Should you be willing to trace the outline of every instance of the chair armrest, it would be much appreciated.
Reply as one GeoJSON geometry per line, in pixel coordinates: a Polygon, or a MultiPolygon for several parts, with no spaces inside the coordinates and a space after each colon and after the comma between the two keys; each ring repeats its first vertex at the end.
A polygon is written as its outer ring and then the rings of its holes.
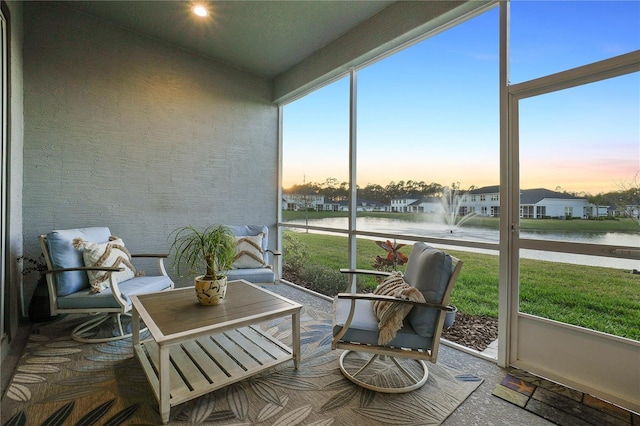
{"type": "Polygon", "coordinates": [[[266,251],[271,253],[275,256],[279,256],[283,254],[280,251],[268,249],[266,251]]]}
{"type": "Polygon", "coordinates": [[[136,254],[131,254],[131,259],[136,258],[140,259],[144,258],[153,259],[157,259],[157,266],[162,276],[168,276],[166,269],[164,265],[164,260],[170,256],[165,253],[138,253],[136,254]]]}
{"type": "Polygon", "coordinates": [[[373,270],[355,269],[349,269],[344,268],[340,269],[341,274],[342,273],[356,274],[369,275],[380,276],[384,276],[386,277],[391,276],[391,272],[373,270]]]}
{"type": "Polygon", "coordinates": [[[405,299],[398,298],[391,296],[371,294],[364,294],[342,293],[337,294],[337,298],[341,299],[381,301],[387,301],[426,307],[452,312],[455,309],[451,306],[444,305],[428,302],[418,302],[405,299]]]}
{"type": "Polygon", "coordinates": [[[65,268],[53,269],[39,272],[42,276],[47,274],[63,272],[80,271],[95,271],[118,272],[125,271],[125,267],[75,267],[71,268],[65,268]]]}

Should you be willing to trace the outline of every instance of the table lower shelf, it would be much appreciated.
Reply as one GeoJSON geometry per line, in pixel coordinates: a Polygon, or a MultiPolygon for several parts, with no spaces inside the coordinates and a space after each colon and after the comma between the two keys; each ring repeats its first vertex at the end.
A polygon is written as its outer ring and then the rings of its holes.
{"type": "MultiPolygon", "coordinates": [[[[169,349],[170,366],[169,370],[170,396],[169,400],[171,407],[233,383],[294,358],[292,349],[265,333],[259,327],[250,326],[209,336],[201,337],[173,345],[169,349]]],[[[135,353],[142,365],[156,397],[160,402],[159,377],[159,346],[152,338],[134,346],[135,353]]]]}

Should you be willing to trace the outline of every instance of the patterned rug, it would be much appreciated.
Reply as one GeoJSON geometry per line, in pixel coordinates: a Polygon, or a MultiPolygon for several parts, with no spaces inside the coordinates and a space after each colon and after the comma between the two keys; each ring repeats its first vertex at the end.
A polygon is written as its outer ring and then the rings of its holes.
{"type": "MultiPolygon", "coordinates": [[[[291,361],[268,371],[172,408],[169,425],[199,424],[270,425],[350,425],[357,424],[380,425],[436,425],[441,423],[482,383],[482,379],[465,372],[456,371],[442,364],[429,364],[429,380],[420,390],[405,394],[382,394],[366,390],[353,384],[341,375],[338,365],[339,351],[330,351],[331,321],[329,315],[310,308],[303,308],[301,319],[302,363],[296,372],[291,361]]],[[[59,425],[63,424],[86,425],[161,425],[157,403],[143,371],[132,351],[130,339],[100,344],[81,344],[70,339],[70,331],[83,319],[71,316],[60,321],[35,327],[2,402],[2,425],[59,425]]],[[[291,340],[291,321],[288,317],[260,324],[270,334],[287,343],[291,340]]],[[[381,368],[377,380],[395,381],[394,377],[381,368]]]]}

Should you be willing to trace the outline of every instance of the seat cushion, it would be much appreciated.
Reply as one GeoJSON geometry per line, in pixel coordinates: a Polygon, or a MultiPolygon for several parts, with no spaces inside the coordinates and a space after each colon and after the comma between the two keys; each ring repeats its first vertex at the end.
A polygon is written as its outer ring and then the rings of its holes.
{"type": "Polygon", "coordinates": [[[275,274],[273,270],[269,267],[265,267],[263,268],[239,269],[235,269],[227,271],[227,277],[229,281],[242,279],[254,283],[275,283],[275,274]]]}
{"type": "MultiPolygon", "coordinates": [[[[449,255],[442,251],[422,243],[415,243],[412,249],[404,276],[405,281],[422,292],[426,302],[441,304],[442,300],[453,269],[452,259],[449,255]]],[[[407,319],[417,334],[426,337],[432,337],[439,312],[437,309],[425,307],[415,307],[407,314],[407,319]]]]}
{"type": "MultiPolygon", "coordinates": [[[[89,311],[96,308],[111,308],[118,309],[120,306],[114,297],[111,288],[108,287],[99,293],[91,294],[87,288],[57,299],[59,309],[85,309],[89,311]]],[[[167,276],[144,276],[136,277],[118,284],[121,293],[128,304],[131,304],[130,296],[161,291],[170,288],[172,284],[171,279],[167,276]]]]}
{"type": "MultiPolygon", "coordinates": [[[[47,234],[47,244],[51,262],[54,269],[84,267],[84,262],[82,252],[77,250],[73,245],[73,238],[80,238],[87,241],[91,241],[100,243],[108,241],[111,233],[108,227],[90,227],[88,228],[82,228],[62,230],[55,230],[47,234]]],[[[72,294],[80,290],[89,288],[89,279],[85,271],[73,271],[55,274],[56,285],[58,296],[64,296],[72,294]]]]}

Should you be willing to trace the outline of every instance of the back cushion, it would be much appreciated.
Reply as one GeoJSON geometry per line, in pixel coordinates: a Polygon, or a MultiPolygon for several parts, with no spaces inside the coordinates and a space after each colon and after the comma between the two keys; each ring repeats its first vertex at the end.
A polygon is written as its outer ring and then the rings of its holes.
{"type": "MultiPolygon", "coordinates": [[[[453,270],[452,258],[444,252],[422,243],[415,243],[412,249],[404,276],[406,282],[420,290],[427,302],[436,303],[441,303],[449,280],[453,270]]],[[[432,337],[438,313],[437,309],[415,306],[407,316],[407,318],[416,333],[424,337],[432,337]]]]}
{"type": "MultiPolygon", "coordinates": [[[[83,258],[83,254],[82,250],[77,250],[72,244],[74,238],[80,238],[84,240],[99,243],[107,242],[111,233],[108,227],[93,227],[89,228],[84,228],[61,230],[56,230],[47,234],[47,243],[53,269],[64,268],[81,267],[85,266],[83,258]]],[[[73,271],[55,274],[57,287],[58,296],[65,296],[89,287],[89,280],[86,271],[73,271]]]]}

